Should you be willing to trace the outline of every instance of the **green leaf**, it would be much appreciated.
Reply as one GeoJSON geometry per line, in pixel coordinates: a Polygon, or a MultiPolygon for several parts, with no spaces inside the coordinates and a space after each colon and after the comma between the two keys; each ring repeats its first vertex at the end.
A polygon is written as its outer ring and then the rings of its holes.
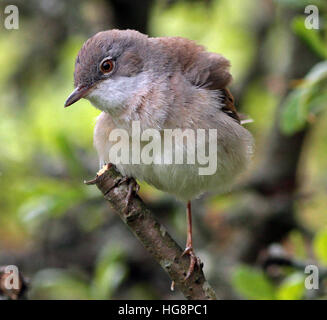
{"type": "Polygon", "coordinates": [[[302,298],[305,290],[304,284],[305,276],[301,273],[297,272],[292,274],[284,280],[278,288],[276,293],[277,299],[282,300],[298,300],[302,298]]]}
{"type": "Polygon", "coordinates": [[[242,265],[235,270],[232,275],[232,283],[235,288],[240,294],[246,298],[251,299],[256,299],[263,300],[274,299],[276,298],[275,294],[275,290],[273,285],[265,275],[262,271],[242,265]]]}
{"type": "Polygon", "coordinates": [[[322,109],[327,107],[327,103],[326,99],[327,95],[327,61],[323,61],[315,65],[307,75],[301,84],[289,94],[285,100],[283,109],[281,115],[281,121],[280,123],[282,132],[287,135],[291,135],[305,127],[311,116],[317,115],[322,109]]]}
{"type": "Polygon", "coordinates": [[[311,71],[307,74],[306,78],[311,85],[316,83],[320,81],[326,80],[327,76],[327,61],[323,61],[318,63],[310,70],[311,71]]]}
{"type": "Polygon", "coordinates": [[[316,233],[313,243],[313,247],[315,255],[319,262],[323,264],[327,264],[327,228],[324,228],[316,233]]]}
{"type": "Polygon", "coordinates": [[[289,94],[284,103],[284,106],[282,114],[281,123],[281,128],[284,134],[290,135],[304,128],[306,123],[306,114],[301,106],[301,97],[303,92],[299,90],[295,90],[289,94]]]}

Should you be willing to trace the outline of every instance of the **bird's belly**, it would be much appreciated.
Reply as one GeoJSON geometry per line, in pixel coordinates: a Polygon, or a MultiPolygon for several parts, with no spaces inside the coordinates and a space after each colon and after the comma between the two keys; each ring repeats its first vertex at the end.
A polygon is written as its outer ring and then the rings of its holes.
{"type": "Polygon", "coordinates": [[[190,200],[207,191],[211,192],[220,193],[229,190],[237,175],[244,170],[251,156],[252,138],[248,131],[234,122],[229,122],[227,126],[217,132],[217,136],[213,136],[211,140],[203,142],[204,146],[198,143],[194,144],[188,151],[182,143],[176,143],[172,149],[168,150],[164,149],[165,144],[164,137],[161,136],[160,148],[152,148],[152,162],[149,164],[145,164],[142,157],[142,153],[144,145],[141,146],[141,156],[140,161],[136,163],[131,161],[131,154],[134,150],[131,144],[131,140],[126,140],[124,145],[129,151],[129,161],[122,163],[107,155],[113,150],[113,143],[106,138],[106,134],[103,135],[103,139],[99,136],[98,143],[95,144],[100,157],[100,164],[111,162],[116,165],[119,171],[124,175],[133,177],[141,181],[144,181],[158,189],[174,195],[181,200],[190,200]],[[176,153],[181,153],[182,149],[183,164],[176,163],[176,153]],[[206,150],[205,152],[208,162],[203,162],[203,158],[199,157],[199,150],[206,150]],[[210,143],[216,146],[210,157],[210,143]],[[168,153],[168,157],[174,161],[167,164],[165,159],[168,153]],[[186,162],[189,154],[195,162],[186,162]],[[206,170],[205,174],[202,169],[207,169],[210,167],[215,170],[206,170]]]}
{"type": "Polygon", "coordinates": [[[173,165],[120,165],[116,165],[123,175],[131,176],[141,181],[144,181],[149,184],[162,191],[164,191],[174,195],[179,199],[187,201],[196,197],[206,191],[222,192],[229,188],[231,180],[228,181],[225,176],[218,171],[213,175],[199,175],[198,171],[199,167],[195,165],[181,165],[177,164],[173,165]]]}
{"type": "Polygon", "coordinates": [[[229,153],[226,153],[224,148],[218,147],[213,159],[208,160],[208,164],[200,164],[196,156],[194,155],[195,162],[192,164],[186,164],[187,154],[185,150],[182,164],[165,164],[164,159],[164,155],[168,152],[172,152],[172,159],[175,159],[176,150],[166,151],[157,154],[153,154],[154,159],[161,164],[122,164],[116,165],[123,175],[131,176],[141,181],[144,181],[158,189],[174,195],[179,199],[187,201],[194,198],[207,191],[212,191],[216,193],[220,193],[229,189],[235,177],[242,167],[244,163],[244,158],[239,162],[239,157],[235,157],[231,158],[229,153]],[[205,174],[201,173],[201,169],[207,168],[210,166],[215,169],[209,174],[205,174]]]}

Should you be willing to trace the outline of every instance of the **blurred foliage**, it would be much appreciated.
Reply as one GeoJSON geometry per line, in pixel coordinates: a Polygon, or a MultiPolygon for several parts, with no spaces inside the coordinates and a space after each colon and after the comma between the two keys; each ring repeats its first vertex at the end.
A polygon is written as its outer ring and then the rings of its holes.
{"type": "Polygon", "coordinates": [[[311,29],[307,29],[305,26],[304,22],[304,18],[300,16],[293,19],[292,24],[292,28],[295,34],[308,44],[307,45],[319,56],[323,59],[327,59],[327,47],[325,41],[321,35],[320,36],[319,30],[311,29]]]}
{"type": "MultiPolygon", "coordinates": [[[[63,108],[64,101],[73,88],[73,73],[75,57],[82,44],[90,35],[108,25],[104,1],[72,1],[75,10],[64,10],[68,2],[53,0],[41,2],[39,10],[36,1],[30,1],[31,9],[26,6],[21,11],[20,30],[14,31],[1,29],[0,38],[0,140],[4,142],[0,148],[0,252],[11,256],[36,248],[46,222],[53,219],[62,219],[74,210],[78,212],[75,223],[79,225],[85,234],[99,232],[110,218],[104,215],[96,188],[83,186],[83,180],[95,174],[98,165],[96,153],[92,145],[93,125],[99,112],[85,100],[67,109],[63,108]],[[45,5],[60,3],[58,12],[45,5]],[[58,39],[53,37],[56,31],[60,33],[58,39]]],[[[266,42],[260,55],[265,60],[264,67],[246,86],[241,101],[237,101],[238,107],[256,121],[248,127],[256,138],[257,156],[254,160],[255,167],[264,145],[266,135],[272,125],[276,108],[281,101],[283,81],[279,76],[291,61],[288,43],[292,40],[288,31],[303,41],[322,61],[314,66],[304,79],[296,79],[287,87],[289,91],[279,122],[284,133],[290,135],[310,124],[315,124],[305,148],[307,154],[305,167],[301,167],[301,191],[310,197],[299,197],[296,203],[298,218],[315,234],[312,246],[317,263],[327,266],[327,210],[326,206],[327,186],[327,118],[326,114],[327,84],[327,60],[326,0],[275,0],[272,5],[276,5],[276,15],[269,25],[266,42]],[[303,9],[306,4],[319,5],[322,30],[305,30],[303,9]],[[289,7],[299,9],[299,15],[289,21],[281,13],[289,7]]],[[[233,89],[240,87],[256,64],[256,49],[261,44],[256,33],[261,24],[269,18],[271,8],[261,0],[158,1],[153,6],[150,21],[150,33],[154,36],[183,36],[197,41],[212,51],[221,53],[230,59],[234,78],[233,89]]],[[[106,299],[122,297],[129,299],[164,298],[152,288],[151,280],[131,283],[127,292],[120,292],[131,273],[127,256],[131,254],[120,242],[128,241],[121,237],[117,239],[103,240],[104,245],[97,249],[96,262],[85,270],[73,265],[42,269],[32,275],[30,297],[38,299],[106,299]]],[[[285,270],[283,280],[276,282],[257,268],[241,264],[232,272],[231,283],[242,299],[304,299],[303,274],[293,270],[285,270]]],[[[203,216],[209,227],[219,225],[219,213],[237,202],[238,194],[211,197],[203,206],[206,212],[203,216]]],[[[294,229],[283,244],[296,258],[305,259],[311,256],[302,235],[294,229]]],[[[177,239],[185,239],[184,217],[179,207],[173,207],[167,218],[177,239]]],[[[142,197],[150,203],[167,198],[160,192],[142,183],[142,197]]],[[[211,246],[216,248],[218,244],[212,240],[211,246]]]]}
{"type": "Polygon", "coordinates": [[[289,95],[285,102],[282,115],[281,128],[285,134],[292,134],[300,130],[309,122],[316,118],[327,106],[327,61],[324,61],[317,64],[299,84],[289,95]]]}
{"type": "Polygon", "coordinates": [[[303,272],[295,272],[285,277],[279,285],[275,285],[261,270],[246,266],[239,266],[234,272],[232,276],[232,282],[236,290],[243,298],[261,300],[295,300],[302,299],[305,291],[304,282],[305,278],[303,272]]]}
{"type": "Polygon", "coordinates": [[[111,243],[103,248],[98,257],[95,268],[95,272],[91,279],[88,279],[87,275],[79,271],[75,270],[70,271],[59,269],[46,269],[39,272],[33,277],[33,281],[31,285],[32,290],[29,294],[30,299],[55,299],[59,297],[61,299],[95,299],[99,300],[112,299],[115,291],[126,277],[127,273],[127,268],[124,257],[124,251],[119,244],[116,245],[111,243]]]}
{"type": "Polygon", "coordinates": [[[325,229],[320,230],[315,236],[313,243],[314,252],[316,256],[318,261],[322,264],[323,264],[327,265],[327,228],[323,228],[325,229]]]}
{"type": "Polygon", "coordinates": [[[281,284],[278,287],[276,291],[276,298],[280,300],[298,300],[303,298],[303,295],[305,291],[304,284],[304,274],[301,272],[294,272],[283,280],[281,284]]]}
{"type": "Polygon", "coordinates": [[[112,298],[114,293],[117,288],[123,281],[127,274],[127,267],[125,263],[124,254],[123,250],[120,248],[119,244],[115,245],[111,243],[111,244],[106,247],[100,255],[98,259],[92,285],[92,296],[97,299],[105,299],[112,298]]]}
{"type": "Polygon", "coordinates": [[[319,8],[324,7],[326,7],[326,4],[324,0],[275,0],[276,3],[288,7],[293,7],[302,9],[303,8],[308,5],[315,5],[319,7],[319,8]]]}
{"type": "MultiPolygon", "coordinates": [[[[306,290],[305,285],[305,277],[304,270],[300,271],[289,267],[282,267],[284,275],[281,281],[279,276],[279,281],[270,278],[259,269],[252,267],[241,265],[234,270],[232,276],[232,281],[237,291],[244,297],[248,299],[264,299],[295,300],[304,299],[310,290],[306,290]]],[[[313,250],[315,255],[313,264],[322,267],[327,267],[327,227],[317,232],[313,240],[313,250]]],[[[294,231],[289,234],[287,246],[291,249],[293,256],[304,261],[307,259],[307,248],[303,237],[298,231],[294,231]]],[[[326,275],[321,272],[321,276],[325,277],[326,275]]]]}
{"type": "Polygon", "coordinates": [[[186,1],[177,1],[175,4],[164,10],[164,5],[159,0],[155,6],[150,23],[153,36],[179,36],[192,39],[205,46],[208,50],[220,53],[227,57],[233,61],[231,71],[236,81],[241,81],[252,58],[255,40],[251,34],[249,26],[251,22],[243,12],[250,11],[254,12],[254,8],[258,3],[252,0],[236,0],[232,1],[212,1],[210,6],[206,6],[204,2],[199,1],[190,3],[186,1]]]}
{"type": "Polygon", "coordinates": [[[250,299],[261,299],[265,300],[269,299],[275,299],[275,291],[273,286],[270,282],[266,275],[260,270],[256,270],[245,265],[243,266],[239,266],[234,272],[232,277],[232,281],[236,289],[243,296],[250,299]]]}

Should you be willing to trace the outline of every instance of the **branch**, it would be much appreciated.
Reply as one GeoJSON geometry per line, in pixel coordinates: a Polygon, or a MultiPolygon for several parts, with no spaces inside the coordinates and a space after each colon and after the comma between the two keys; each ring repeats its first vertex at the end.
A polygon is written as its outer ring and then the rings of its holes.
{"type": "Polygon", "coordinates": [[[99,190],[103,193],[104,197],[112,206],[119,215],[121,219],[131,230],[147,250],[168,274],[171,279],[187,299],[196,300],[200,299],[205,300],[216,300],[216,294],[204,277],[203,271],[196,268],[191,276],[185,280],[190,261],[188,256],[182,256],[183,251],[168,233],[164,227],[159,223],[137,194],[133,196],[127,205],[126,201],[129,191],[129,183],[123,180],[123,177],[115,170],[114,166],[106,166],[105,169],[100,171],[95,179],[85,184],[96,184],[99,190]]]}

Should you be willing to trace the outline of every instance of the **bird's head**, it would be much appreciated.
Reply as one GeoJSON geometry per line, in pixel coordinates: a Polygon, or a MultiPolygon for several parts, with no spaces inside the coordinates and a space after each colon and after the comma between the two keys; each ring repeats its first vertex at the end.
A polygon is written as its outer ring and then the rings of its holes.
{"type": "Polygon", "coordinates": [[[147,81],[144,63],[147,53],[148,36],[132,30],[110,30],[98,33],[86,41],[78,54],[75,65],[74,80],[74,85],[75,89],[68,98],[65,103],[66,108],[82,98],[88,99],[99,109],[110,112],[124,103],[129,96],[147,81]]]}

